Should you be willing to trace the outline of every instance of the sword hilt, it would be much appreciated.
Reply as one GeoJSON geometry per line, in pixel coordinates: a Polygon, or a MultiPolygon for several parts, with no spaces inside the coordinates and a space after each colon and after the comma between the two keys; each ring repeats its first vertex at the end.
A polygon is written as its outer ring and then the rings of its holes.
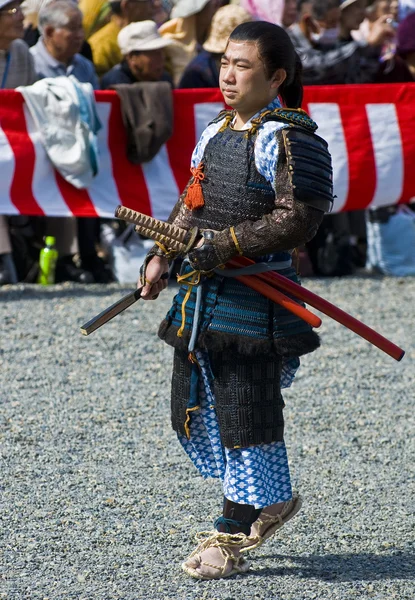
{"type": "Polygon", "coordinates": [[[116,217],[128,222],[135,224],[135,230],[145,237],[153,240],[164,246],[166,250],[175,252],[181,255],[186,255],[196,242],[199,235],[199,229],[195,227],[189,230],[182,228],[170,223],[161,221],[123,206],[118,206],[115,212],[116,217]]]}
{"type": "MultiPolygon", "coordinates": [[[[133,210],[123,206],[118,206],[115,212],[115,216],[123,220],[134,224],[150,232],[160,235],[164,235],[170,239],[183,244],[188,230],[169,223],[161,221],[155,218],[133,210]]],[[[144,232],[143,235],[147,235],[144,232]]]]}

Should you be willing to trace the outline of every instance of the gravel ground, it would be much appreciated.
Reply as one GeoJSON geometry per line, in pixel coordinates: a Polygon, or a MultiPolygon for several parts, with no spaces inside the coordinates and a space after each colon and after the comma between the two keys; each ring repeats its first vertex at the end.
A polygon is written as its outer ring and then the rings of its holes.
{"type": "Polygon", "coordinates": [[[169,425],[169,385],[172,350],[156,338],[157,325],[169,305],[172,289],[155,303],[139,302],[87,339],[79,333],[79,326],[127,292],[122,286],[17,286],[0,289],[1,451],[0,599],[87,600],[236,600],[411,599],[415,598],[414,521],[414,439],[413,435],[415,280],[361,277],[305,281],[307,286],[366,322],[407,350],[400,364],[326,317],[321,328],[323,347],[313,355],[305,358],[293,387],[286,392],[286,437],[294,483],[306,500],[301,514],[252,556],[252,569],[248,575],[221,581],[197,582],[183,574],[179,565],[194,547],[193,534],[209,527],[221,509],[221,489],[217,480],[203,480],[181,450],[169,425]]]}

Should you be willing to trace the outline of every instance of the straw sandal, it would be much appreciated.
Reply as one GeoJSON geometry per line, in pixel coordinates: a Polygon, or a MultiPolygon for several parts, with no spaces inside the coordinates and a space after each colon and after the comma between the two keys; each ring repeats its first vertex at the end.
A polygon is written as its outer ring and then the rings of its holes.
{"type": "Polygon", "coordinates": [[[255,549],[259,547],[287,522],[297,514],[301,508],[302,504],[302,497],[297,493],[293,493],[293,497],[289,501],[285,502],[282,511],[276,515],[271,515],[263,511],[261,511],[259,518],[253,523],[251,530],[251,534],[247,536],[239,552],[247,552],[255,549]]]}
{"type": "Polygon", "coordinates": [[[183,570],[192,577],[204,580],[219,579],[232,576],[233,575],[246,573],[250,567],[250,563],[240,555],[236,556],[232,552],[231,548],[239,550],[246,540],[247,536],[241,533],[235,534],[229,534],[215,531],[209,532],[202,532],[196,535],[196,539],[199,543],[197,547],[182,565],[183,570]],[[218,548],[224,561],[224,565],[217,565],[204,561],[202,553],[210,548],[218,548]],[[218,573],[212,576],[204,575],[196,570],[201,566],[205,566],[214,569],[218,573]]]}

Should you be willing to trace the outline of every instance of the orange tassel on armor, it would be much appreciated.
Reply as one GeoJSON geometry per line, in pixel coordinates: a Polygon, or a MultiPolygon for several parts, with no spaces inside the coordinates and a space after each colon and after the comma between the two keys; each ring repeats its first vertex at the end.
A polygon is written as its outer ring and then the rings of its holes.
{"type": "Polygon", "coordinates": [[[185,205],[191,210],[202,208],[204,205],[204,200],[202,187],[200,182],[204,180],[205,176],[203,172],[202,173],[204,166],[202,162],[195,168],[191,168],[190,170],[193,176],[193,181],[188,187],[186,196],[184,200],[185,205]]]}

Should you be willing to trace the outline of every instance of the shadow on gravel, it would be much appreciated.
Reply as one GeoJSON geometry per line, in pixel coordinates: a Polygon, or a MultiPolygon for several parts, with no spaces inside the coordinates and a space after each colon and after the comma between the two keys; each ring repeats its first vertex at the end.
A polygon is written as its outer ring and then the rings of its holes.
{"type": "Polygon", "coordinates": [[[135,285],[118,287],[119,286],[93,285],[72,287],[60,289],[53,286],[46,288],[41,288],[38,286],[19,288],[2,289],[0,293],[0,301],[23,300],[49,298],[49,299],[62,298],[78,298],[90,296],[107,296],[113,294],[125,295],[135,289],[135,285]]]}
{"type": "Polygon", "coordinates": [[[262,577],[283,576],[296,576],[303,579],[307,578],[345,582],[396,579],[415,579],[415,554],[407,552],[402,552],[389,555],[379,555],[367,553],[328,555],[321,556],[315,555],[306,557],[287,555],[269,555],[260,557],[266,559],[272,559],[282,562],[287,560],[294,565],[272,568],[266,568],[256,572],[251,570],[250,575],[262,577]]]}

